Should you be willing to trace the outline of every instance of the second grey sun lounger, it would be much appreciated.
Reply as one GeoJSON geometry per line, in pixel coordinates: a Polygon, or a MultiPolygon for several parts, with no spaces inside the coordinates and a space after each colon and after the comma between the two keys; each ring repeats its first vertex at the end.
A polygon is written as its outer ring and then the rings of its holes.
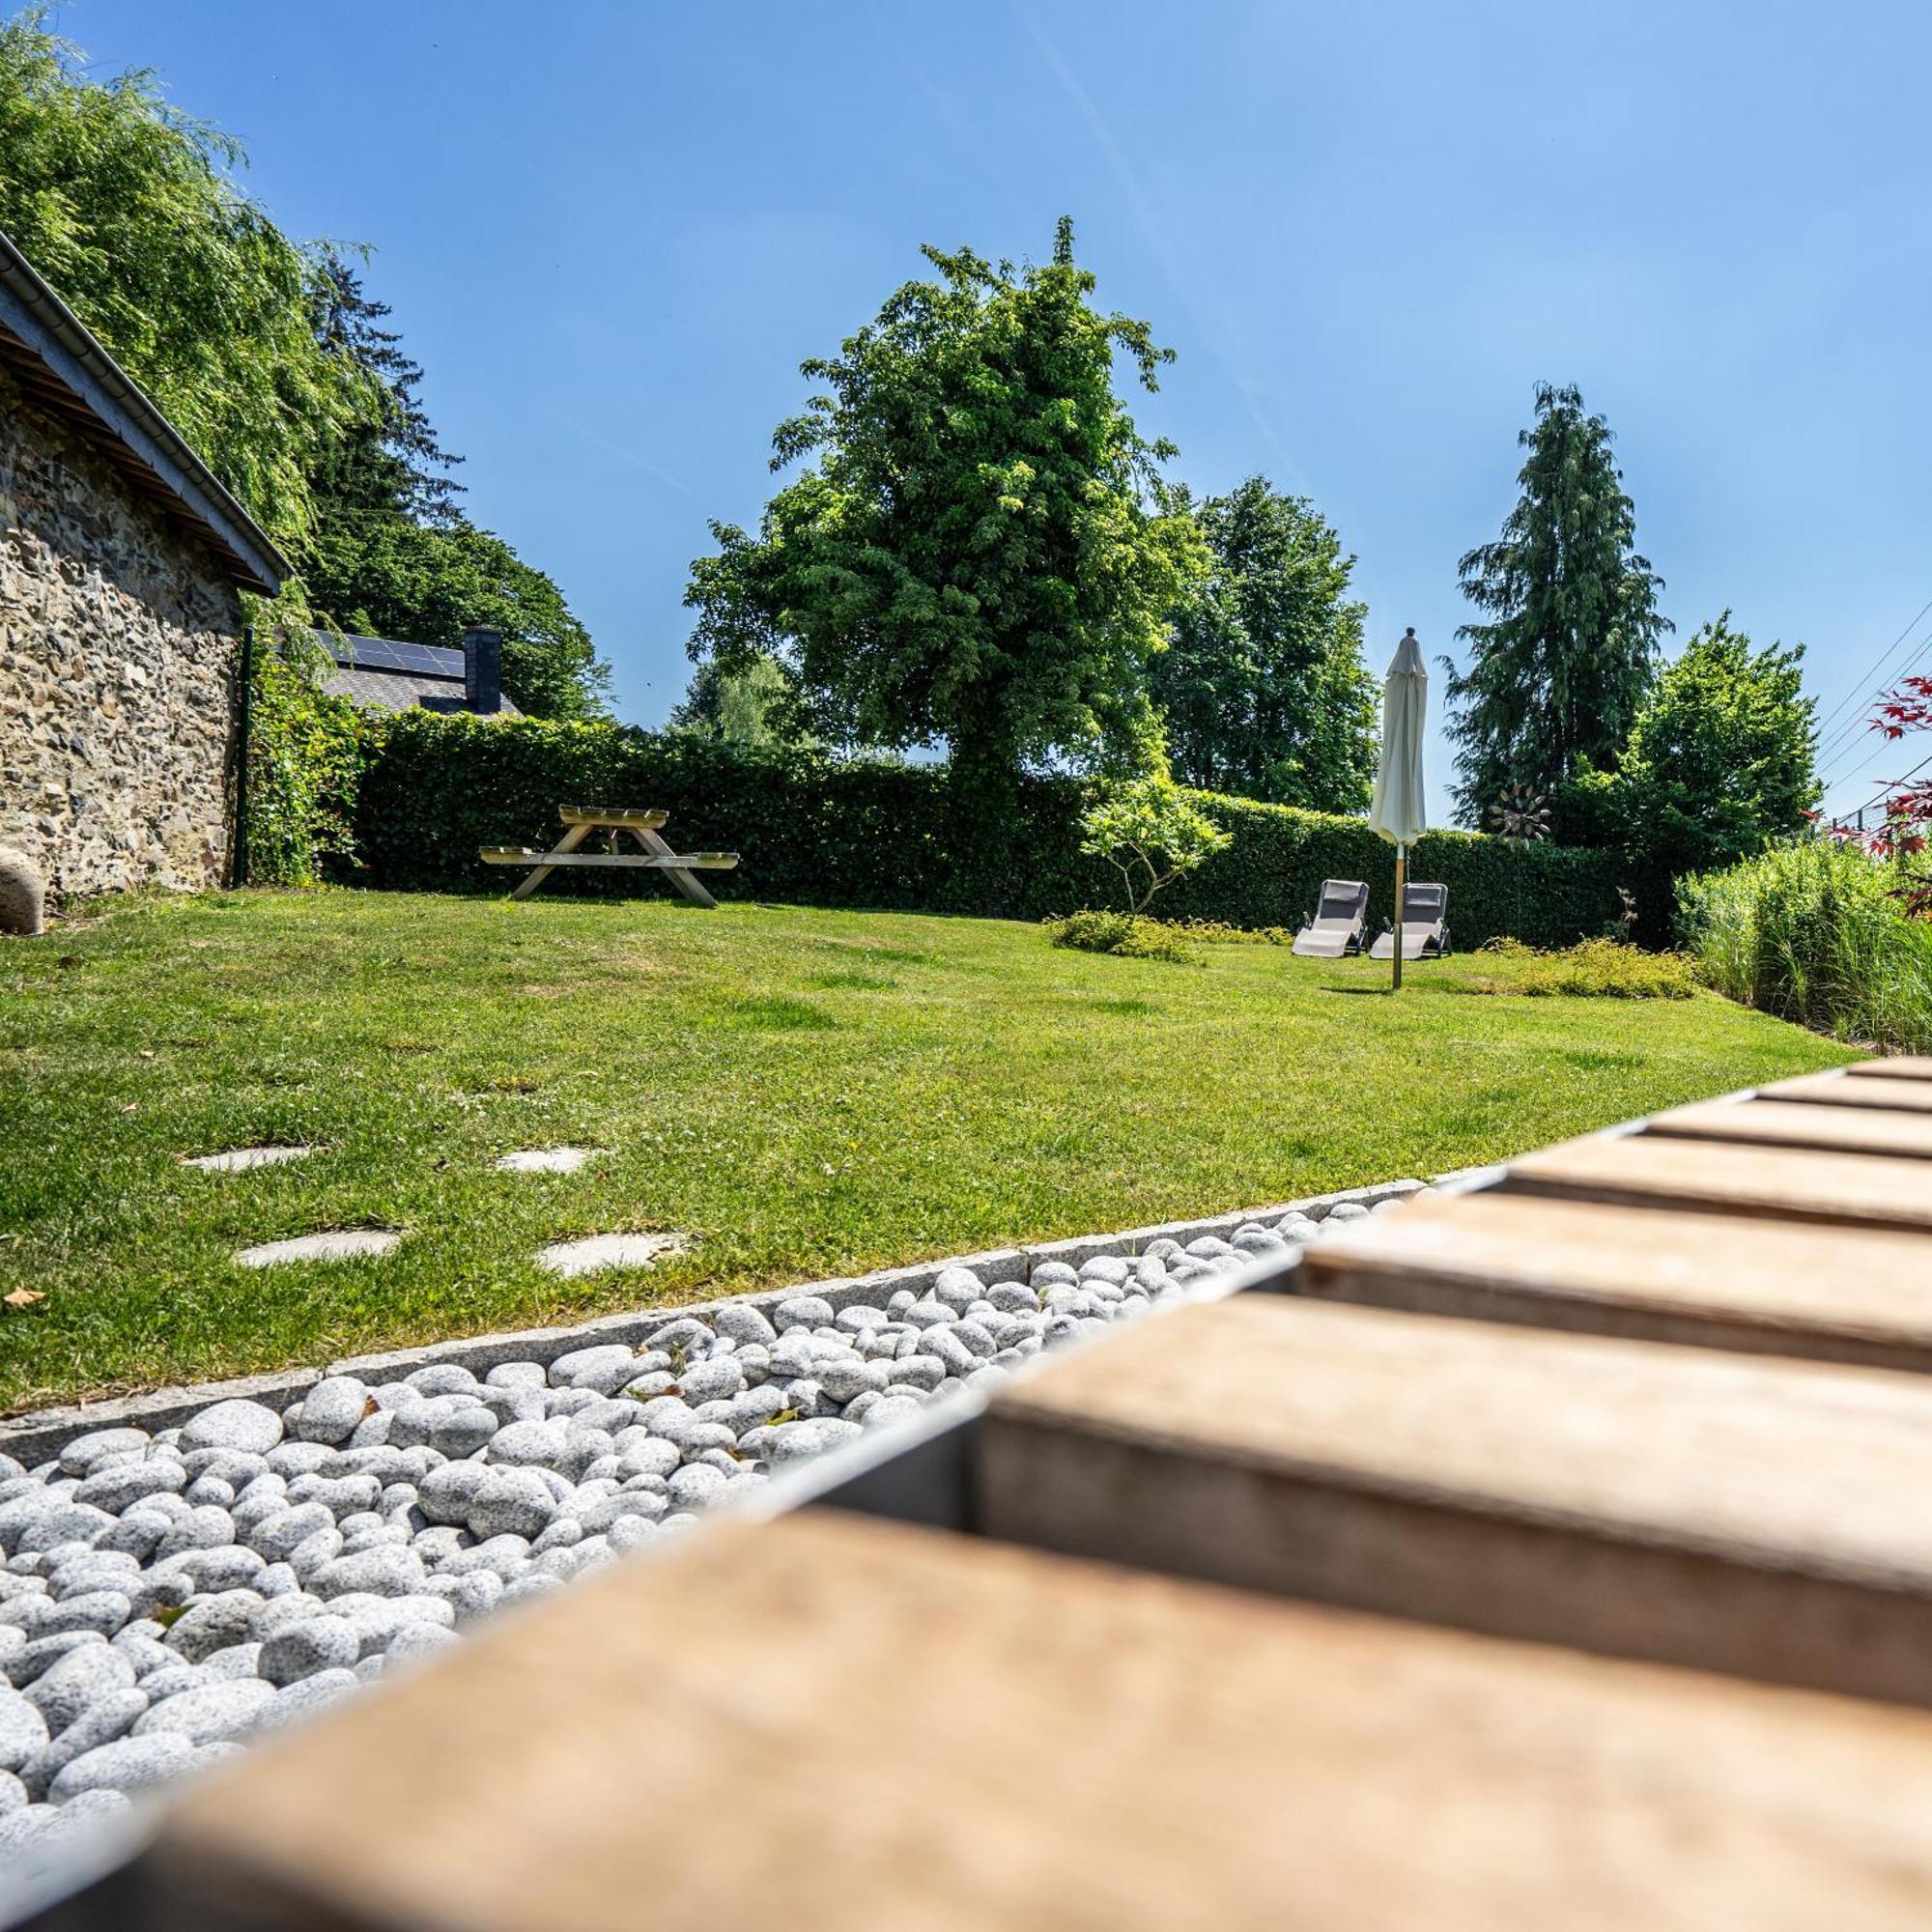
{"type": "MultiPolygon", "coordinates": [[[[1404,960],[1445,956],[1450,949],[1446,918],[1447,889],[1445,885],[1409,883],[1406,889],[1402,923],[1404,960]]],[[[1392,928],[1383,932],[1374,943],[1369,952],[1376,959],[1391,959],[1396,939],[1392,928]]]]}

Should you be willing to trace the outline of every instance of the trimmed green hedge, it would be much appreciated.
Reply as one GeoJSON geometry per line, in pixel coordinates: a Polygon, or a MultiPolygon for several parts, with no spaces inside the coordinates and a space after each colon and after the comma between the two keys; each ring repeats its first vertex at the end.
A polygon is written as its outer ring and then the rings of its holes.
{"type": "MultiPolygon", "coordinates": [[[[682,849],[736,849],[741,867],[706,879],[718,897],[1031,919],[1118,902],[1121,884],[1109,866],[1079,854],[1082,785],[1069,778],[1023,778],[998,813],[955,797],[948,768],[839,761],[811,754],[739,752],[698,739],[617,725],[475,719],[410,711],[377,726],[354,818],[357,863],[336,876],[386,889],[505,893],[520,875],[480,863],[481,845],[554,843],[560,803],[664,808],[668,838],[682,849]]],[[[1374,931],[1392,912],[1392,851],[1360,821],[1204,794],[1199,800],[1234,836],[1234,844],[1159,897],[1158,912],[1250,926],[1297,924],[1312,909],[1324,876],[1368,879],[1374,931]]],[[[1540,946],[1600,934],[1618,915],[1619,860],[1610,852],[1538,846],[1520,849],[1469,833],[1435,833],[1413,848],[1410,876],[1449,885],[1451,936],[1462,949],[1505,932],[1540,946]]],[[[622,897],[664,890],[632,870],[555,872],[543,890],[622,897]]],[[[1668,923],[1667,897],[1645,920],[1668,923]]]]}

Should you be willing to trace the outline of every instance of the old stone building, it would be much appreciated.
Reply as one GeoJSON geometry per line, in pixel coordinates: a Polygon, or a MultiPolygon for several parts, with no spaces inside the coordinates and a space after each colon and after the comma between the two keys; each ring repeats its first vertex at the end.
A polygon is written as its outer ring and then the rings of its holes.
{"type": "Polygon", "coordinates": [[[274,594],[288,569],[270,543],[160,413],[4,236],[0,236],[0,844],[25,852],[57,893],[79,894],[155,883],[192,889],[221,883],[232,867],[242,725],[242,589],[274,594]]]}

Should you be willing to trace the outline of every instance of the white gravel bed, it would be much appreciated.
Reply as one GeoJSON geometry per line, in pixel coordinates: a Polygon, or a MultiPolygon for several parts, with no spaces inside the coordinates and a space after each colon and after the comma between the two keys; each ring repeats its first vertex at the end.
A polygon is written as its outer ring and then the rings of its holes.
{"type": "MultiPolygon", "coordinates": [[[[1228,1238],[1155,1239],[1140,1255],[1036,1264],[1029,1282],[986,1281],[965,1264],[945,1267],[923,1295],[901,1289],[883,1306],[843,1306],[802,1292],[767,1314],[747,1303],[669,1319],[641,1342],[582,1347],[548,1362],[503,1361],[483,1374],[442,1361],[375,1385],[342,1374],[322,1379],[283,1412],[250,1400],[219,1400],[176,1428],[110,1427],[76,1436],[36,1468],[0,1455],[0,1880],[44,1865],[80,1821],[128,1807],[133,1795],[205,1767],[457,1635],[499,1606],[554,1590],[754,1492],[771,1474],[916,1414],[936,1396],[995,1382],[1040,1351],[1141,1316],[1315,1235],[1316,1222],[1294,1213],[1272,1228],[1249,1222],[1228,1238]]],[[[1327,1210],[1339,1222],[1370,1211],[1347,1203],[1327,1210]]]]}

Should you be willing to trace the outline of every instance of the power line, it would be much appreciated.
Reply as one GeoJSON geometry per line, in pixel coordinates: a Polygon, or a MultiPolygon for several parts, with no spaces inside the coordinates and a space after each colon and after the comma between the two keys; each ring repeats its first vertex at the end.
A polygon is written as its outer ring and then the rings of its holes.
{"type": "Polygon", "coordinates": [[[1887,788],[1856,809],[1835,815],[1833,823],[1860,814],[1875,806],[1884,804],[1890,793],[1905,784],[1932,764],[1932,753],[1895,781],[1889,781],[1887,788]]]}
{"type": "MultiPolygon", "coordinates": [[[[1869,721],[1855,716],[1832,737],[1830,744],[1822,744],[1817,757],[1821,767],[1834,767],[1844,763],[1846,752],[1859,744],[1861,732],[1870,728],[1869,721]]],[[[1902,679],[1932,651],[1932,635],[1928,635],[1916,651],[1893,670],[1886,682],[1902,679]]],[[[1824,727],[1820,726],[1821,740],[1824,727]]]]}
{"type": "Polygon", "coordinates": [[[1818,724],[1821,737],[1850,705],[1861,700],[1860,696],[1867,686],[1877,680],[1886,661],[1908,639],[1918,624],[1932,610],[1932,597],[1925,604],[1861,678],[1858,679],[1831,714],[1818,724]]]}

